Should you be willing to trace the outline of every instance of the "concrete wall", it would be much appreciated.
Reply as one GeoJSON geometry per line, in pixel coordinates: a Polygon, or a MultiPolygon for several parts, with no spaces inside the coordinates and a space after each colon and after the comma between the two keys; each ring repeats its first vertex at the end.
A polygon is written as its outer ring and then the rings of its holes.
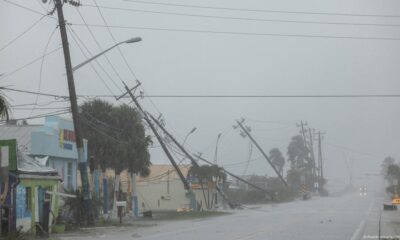
{"type": "MultiPolygon", "coordinates": [[[[189,200],[186,196],[184,186],[180,179],[174,179],[169,181],[169,195],[167,191],[168,187],[168,181],[140,182],[137,183],[138,200],[139,212],[141,213],[147,210],[176,210],[179,208],[189,208],[189,200]]],[[[202,190],[194,190],[196,197],[196,201],[203,204],[202,205],[205,209],[205,201],[203,195],[202,190]]]]}
{"type": "Polygon", "coordinates": [[[58,174],[61,178],[62,180],[62,187],[69,190],[76,190],[77,186],[77,162],[75,159],[71,159],[61,158],[52,157],[50,158],[49,159],[49,166],[57,170],[58,174]],[[68,163],[72,163],[72,188],[69,188],[67,174],[68,176],[68,163]]]}
{"type": "Polygon", "coordinates": [[[171,180],[169,184],[170,193],[168,195],[167,189],[168,183],[167,181],[149,182],[143,182],[137,183],[139,213],[147,210],[175,210],[179,208],[189,207],[189,202],[185,195],[185,191],[182,183],[178,180],[171,180]]]}

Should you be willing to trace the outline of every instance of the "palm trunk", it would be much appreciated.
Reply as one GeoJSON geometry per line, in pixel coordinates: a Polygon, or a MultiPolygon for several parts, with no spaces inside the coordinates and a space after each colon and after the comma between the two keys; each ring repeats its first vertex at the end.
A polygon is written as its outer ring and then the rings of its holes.
{"type": "Polygon", "coordinates": [[[118,213],[116,205],[116,201],[118,200],[119,191],[120,177],[120,173],[119,173],[115,176],[114,193],[113,203],[112,214],[112,218],[115,219],[118,217],[118,213]]]}
{"type": "Polygon", "coordinates": [[[205,204],[207,209],[208,209],[208,206],[206,196],[203,185],[203,179],[202,178],[198,179],[200,180],[200,183],[203,194],[205,204]]]}

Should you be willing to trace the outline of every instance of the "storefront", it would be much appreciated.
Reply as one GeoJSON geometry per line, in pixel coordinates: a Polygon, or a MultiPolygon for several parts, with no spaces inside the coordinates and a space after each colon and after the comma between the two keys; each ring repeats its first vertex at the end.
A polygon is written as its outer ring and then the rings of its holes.
{"type": "Polygon", "coordinates": [[[8,178],[2,178],[0,192],[1,196],[0,207],[0,215],[1,223],[0,232],[2,236],[6,236],[9,232],[30,232],[35,233],[39,231],[48,233],[52,222],[57,217],[59,208],[59,198],[57,194],[59,187],[60,178],[56,170],[50,167],[41,164],[41,162],[30,157],[18,150],[17,142],[14,138],[9,140],[0,140],[0,161],[2,168],[2,172],[7,174],[8,178]]]}

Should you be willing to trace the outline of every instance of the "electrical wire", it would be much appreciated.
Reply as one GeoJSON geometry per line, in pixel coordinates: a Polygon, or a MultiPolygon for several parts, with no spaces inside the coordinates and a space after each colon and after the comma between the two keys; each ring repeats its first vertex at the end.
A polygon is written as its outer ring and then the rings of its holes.
{"type": "Polygon", "coordinates": [[[16,3],[8,0],[2,0],[5,2],[20,8],[42,16],[46,16],[53,19],[57,19],[55,17],[51,16],[48,14],[43,13],[41,12],[27,7],[16,3]]]}
{"type": "MultiPolygon", "coordinates": [[[[32,119],[43,118],[49,116],[54,116],[66,114],[71,112],[69,110],[67,111],[63,110],[59,110],[59,111],[52,112],[44,114],[41,114],[29,117],[24,118],[12,119],[17,121],[22,120],[27,120],[32,119]]],[[[4,123],[8,121],[6,120],[0,120],[0,124],[1,122],[4,123]]]]}
{"type": "Polygon", "coordinates": [[[171,6],[176,7],[195,8],[206,9],[221,10],[238,11],[249,12],[272,13],[296,14],[302,14],[319,15],[342,16],[346,16],[367,17],[371,17],[394,18],[399,18],[400,15],[394,15],[374,14],[370,14],[348,13],[341,13],[329,12],[307,11],[294,11],[280,10],[260,9],[238,8],[226,7],[222,7],[202,5],[194,5],[184,4],[168,3],[151,1],[133,0],[124,0],[130,2],[155,5],[171,6]]]}
{"type": "Polygon", "coordinates": [[[174,12],[159,11],[139,9],[127,8],[114,7],[108,6],[98,6],[87,4],[83,4],[83,6],[88,7],[98,7],[103,9],[124,11],[133,12],[137,12],[154,14],[167,15],[190,17],[206,18],[210,19],[229,20],[251,21],[258,22],[266,22],[283,23],[306,24],[331,25],[359,26],[385,27],[400,27],[400,24],[378,23],[367,23],[345,22],[335,22],[313,21],[292,20],[272,19],[253,18],[243,17],[235,17],[214,15],[210,15],[194,14],[174,12]]]}
{"type": "MultiPolygon", "coordinates": [[[[43,72],[43,68],[45,56],[47,52],[48,48],[52,38],[58,27],[56,26],[52,32],[51,33],[46,44],[43,52],[43,56],[41,60],[40,70],[39,79],[38,87],[37,91],[40,92],[41,90],[42,76],[43,72]]],[[[35,106],[37,103],[40,95],[36,95],[35,100],[35,106]]],[[[32,115],[35,110],[36,107],[34,106],[31,111],[29,115],[30,116],[32,115]]]]}
{"type": "MultiPolygon", "coordinates": [[[[80,38],[79,37],[74,31],[73,32],[70,25],[67,29],[68,29],[71,34],[72,38],[75,42],[81,52],[83,56],[87,59],[88,57],[79,43],[80,38]]],[[[89,62],[89,66],[90,65],[92,69],[104,85],[109,92],[115,97],[116,96],[114,92],[111,89],[106,82],[95,68],[92,63],[93,62],[89,62]]],[[[111,79],[112,79],[111,77],[105,70],[97,60],[95,58],[94,62],[96,62],[107,76],[111,79]]],[[[92,56],[92,55],[86,46],[82,41],[81,43],[86,50],[88,51],[90,56],[92,56]]],[[[113,79],[112,82],[114,82],[113,79]]]]}
{"type": "MultiPolygon", "coordinates": [[[[177,99],[184,98],[222,98],[256,98],[333,98],[331,99],[340,98],[357,98],[361,99],[366,98],[364,99],[377,98],[400,98],[400,94],[330,94],[322,95],[318,94],[312,95],[311,94],[307,95],[293,95],[148,95],[149,98],[179,98],[177,99]]],[[[41,93],[37,92],[6,87],[0,87],[0,89],[24,93],[33,94],[40,94],[41,96],[45,96],[57,98],[70,98],[65,95],[61,95],[46,93],[41,93]]],[[[77,97],[84,98],[115,98],[115,95],[100,94],[96,95],[78,94],[77,97]]]]}
{"type": "Polygon", "coordinates": [[[1,52],[5,49],[10,46],[14,43],[20,38],[23,36],[35,27],[40,21],[46,17],[47,16],[43,16],[41,17],[31,25],[22,32],[19,34],[14,38],[7,43],[2,47],[0,48],[0,52],[1,52]]]}
{"type": "MultiPolygon", "coordinates": [[[[87,26],[87,23],[85,19],[81,13],[78,8],[75,8],[83,22],[86,26],[88,31],[98,47],[100,51],[103,51],[103,49],[98,41],[96,37],[95,37],[93,32],[89,26],[87,26]]],[[[122,82],[123,82],[122,78],[119,73],[114,66],[108,57],[107,54],[104,54],[104,56],[107,61],[116,75],[120,80],[122,82]]],[[[114,80],[112,80],[112,81],[119,91],[122,92],[122,89],[116,84],[114,80]]]]}
{"type": "MultiPolygon", "coordinates": [[[[87,25],[89,26],[101,28],[130,29],[145,30],[156,31],[171,32],[194,33],[201,33],[221,35],[247,36],[270,37],[287,37],[300,38],[323,39],[331,39],[356,40],[368,40],[391,41],[399,41],[400,38],[394,37],[378,37],[346,36],[329,35],[309,34],[291,34],[259,32],[250,32],[228,31],[207,30],[195,29],[172,28],[150,27],[133,26],[113,25],[89,24],[87,25]]],[[[71,23],[75,26],[84,26],[83,24],[77,23],[71,23]]]]}
{"type": "Polygon", "coordinates": [[[4,79],[16,73],[25,68],[42,59],[43,57],[48,56],[56,52],[61,49],[63,48],[61,47],[59,47],[55,49],[37,58],[36,58],[16,69],[11,71],[11,72],[5,74],[0,77],[0,80],[4,79]]]}
{"type": "Polygon", "coordinates": [[[47,93],[36,92],[32,91],[16,89],[7,87],[0,87],[0,89],[10,91],[22,93],[26,93],[29,94],[45,96],[50,97],[54,97],[56,99],[62,98],[63,99],[69,99],[69,96],[64,95],[60,95],[47,93]]]}
{"type": "MultiPolygon", "coordinates": [[[[100,8],[99,8],[97,3],[96,0],[93,0],[94,3],[97,7],[97,9],[101,18],[102,18],[103,22],[105,25],[110,35],[113,40],[114,44],[117,44],[117,42],[103,14],[100,8]]],[[[132,68],[128,62],[125,56],[120,48],[120,46],[117,46],[118,51],[122,58],[129,71],[136,81],[137,80],[138,80],[135,73],[134,72],[132,68]]]]}

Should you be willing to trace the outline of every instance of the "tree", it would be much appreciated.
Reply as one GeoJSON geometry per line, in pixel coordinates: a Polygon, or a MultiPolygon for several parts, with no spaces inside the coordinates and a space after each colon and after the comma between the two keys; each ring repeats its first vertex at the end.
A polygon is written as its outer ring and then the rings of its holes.
{"type": "Polygon", "coordinates": [[[400,188],[399,184],[400,178],[400,166],[395,164],[391,164],[393,165],[389,165],[387,168],[386,176],[385,177],[387,181],[388,181],[390,185],[386,188],[386,191],[391,193],[394,194],[399,194],[400,192],[400,188]],[[394,183],[394,179],[396,182],[398,183],[394,183]]]}
{"type": "Polygon", "coordinates": [[[281,151],[277,148],[274,148],[269,151],[270,156],[271,160],[273,164],[278,170],[281,175],[283,175],[283,168],[285,164],[285,159],[282,155],[281,151]]]}
{"type": "Polygon", "coordinates": [[[198,178],[203,194],[203,195],[207,209],[211,208],[212,207],[210,203],[210,196],[209,192],[210,188],[208,184],[210,183],[215,184],[219,181],[225,182],[226,178],[226,174],[222,168],[217,166],[218,165],[203,165],[201,166],[192,166],[189,170],[188,175],[194,177],[198,178]],[[207,184],[207,193],[208,191],[207,198],[204,189],[204,180],[207,184]]]}
{"type": "Polygon", "coordinates": [[[295,169],[302,168],[309,168],[313,166],[307,166],[311,164],[311,160],[309,157],[309,151],[305,144],[304,140],[303,140],[302,136],[298,135],[297,135],[293,137],[292,138],[290,144],[289,142],[288,150],[287,155],[288,153],[288,159],[291,163],[291,167],[295,169]]]}
{"type": "Polygon", "coordinates": [[[292,137],[291,141],[288,147],[288,159],[291,163],[291,169],[287,175],[288,182],[292,189],[296,191],[303,185],[309,190],[314,188],[314,182],[315,180],[312,172],[313,164],[312,160],[310,156],[310,152],[305,143],[301,135],[297,135],[292,137]]]}
{"type": "Polygon", "coordinates": [[[381,173],[384,175],[386,175],[388,170],[388,168],[390,165],[394,165],[395,163],[395,159],[393,157],[389,156],[386,156],[381,165],[381,173]]]}
{"type": "Polygon", "coordinates": [[[89,156],[93,156],[94,161],[91,165],[96,167],[99,166],[104,170],[107,168],[115,169],[117,174],[126,169],[133,173],[138,173],[145,177],[149,174],[150,160],[150,156],[148,149],[151,143],[151,138],[145,134],[145,129],[140,115],[137,110],[125,104],[116,107],[106,101],[100,100],[92,100],[81,105],[81,117],[83,125],[82,128],[83,135],[88,141],[88,150],[89,156]]]}
{"type": "Polygon", "coordinates": [[[0,92],[0,119],[4,119],[7,120],[9,119],[10,111],[10,106],[4,94],[0,92]]]}

